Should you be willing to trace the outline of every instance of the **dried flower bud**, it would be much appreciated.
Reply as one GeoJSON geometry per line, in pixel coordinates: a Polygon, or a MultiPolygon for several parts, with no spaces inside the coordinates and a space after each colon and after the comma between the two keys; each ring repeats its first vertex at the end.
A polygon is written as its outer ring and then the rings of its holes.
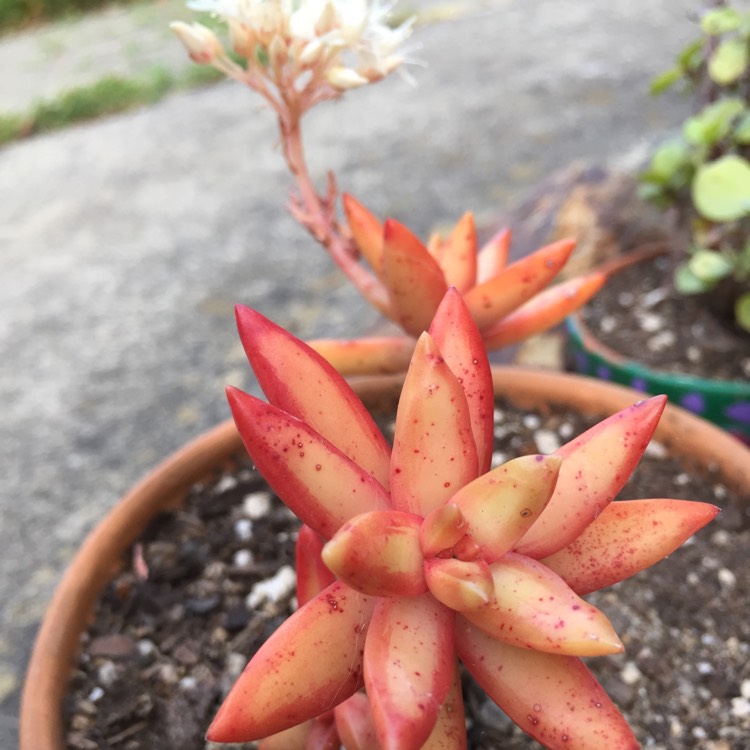
{"type": "Polygon", "coordinates": [[[199,23],[188,24],[183,22],[172,22],[170,27],[176,34],[187,50],[192,60],[200,64],[209,64],[218,56],[223,54],[224,50],[216,35],[208,28],[199,23]]]}
{"type": "Polygon", "coordinates": [[[369,83],[369,80],[361,75],[353,69],[342,66],[337,66],[329,69],[326,75],[328,82],[335,88],[342,91],[360,87],[369,83]]]}

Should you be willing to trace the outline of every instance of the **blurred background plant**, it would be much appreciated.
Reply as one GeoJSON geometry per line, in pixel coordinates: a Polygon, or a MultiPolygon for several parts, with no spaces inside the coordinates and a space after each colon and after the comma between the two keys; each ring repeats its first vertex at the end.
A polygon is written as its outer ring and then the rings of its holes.
{"type": "Polygon", "coordinates": [[[750,9],[739,9],[722,0],[716,0],[698,18],[700,35],[680,52],[674,66],[653,80],[652,93],[659,94],[678,85],[694,97],[695,113],[684,122],[680,135],[657,148],[647,169],[641,175],[641,196],[668,211],[675,226],[688,234],[683,245],[686,257],[680,257],[674,271],[674,285],[681,294],[704,294],[708,304],[722,316],[734,320],[744,330],[750,332],[750,9]]]}

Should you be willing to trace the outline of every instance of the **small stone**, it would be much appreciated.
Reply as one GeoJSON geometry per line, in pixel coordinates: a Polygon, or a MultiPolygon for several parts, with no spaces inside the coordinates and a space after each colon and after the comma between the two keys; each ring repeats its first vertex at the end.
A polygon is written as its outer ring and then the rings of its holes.
{"type": "Polygon", "coordinates": [[[151,640],[145,639],[141,639],[137,642],[136,646],[139,657],[146,663],[150,662],[157,654],[157,649],[155,645],[151,640]]]}
{"type": "Polygon", "coordinates": [[[735,574],[730,570],[726,568],[721,568],[718,572],[717,576],[720,583],[724,588],[730,589],[735,587],[737,580],[735,574]]]}
{"type": "Polygon", "coordinates": [[[90,692],[88,696],[88,701],[94,703],[99,700],[104,696],[105,692],[101,686],[95,686],[90,692]]]}
{"type": "Polygon", "coordinates": [[[118,675],[118,670],[114,662],[107,660],[100,665],[97,671],[97,681],[106,688],[112,686],[117,681],[118,675]]]}
{"type": "Polygon", "coordinates": [[[222,476],[215,486],[215,491],[217,494],[221,494],[234,488],[237,486],[237,480],[231,473],[226,475],[222,476]]]}
{"type": "Polygon", "coordinates": [[[211,561],[205,566],[203,574],[206,579],[214,581],[224,579],[226,574],[226,567],[224,563],[220,561],[211,561]]]}
{"type": "Polygon", "coordinates": [[[252,537],[253,529],[253,522],[248,518],[242,518],[235,522],[234,529],[235,536],[242,541],[247,541],[252,537]]]}
{"type": "Polygon", "coordinates": [[[696,668],[700,675],[706,675],[714,673],[714,668],[712,664],[708,662],[702,661],[696,664],[696,668]]]}
{"type": "Polygon", "coordinates": [[[599,323],[599,327],[602,333],[608,334],[614,331],[617,325],[616,317],[612,316],[603,316],[599,323]]]}
{"type": "Polygon", "coordinates": [[[240,549],[233,555],[233,564],[236,568],[243,569],[248,569],[254,562],[253,556],[251,551],[246,549],[240,549]]]}
{"type": "Polygon", "coordinates": [[[491,467],[495,468],[505,463],[508,459],[507,454],[503,452],[499,451],[494,451],[492,455],[491,463],[491,467]]]}
{"type": "Polygon", "coordinates": [[[740,692],[741,696],[745,698],[750,699],[750,679],[745,679],[741,684],[740,688],[740,692]]]}
{"type": "Polygon", "coordinates": [[[738,718],[743,718],[750,717],[750,701],[748,698],[740,696],[731,699],[731,711],[732,715],[738,718]]]}
{"type": "Polygon", "coordinates": [[[691,734],[697,739],[702,740],[707,739],[707,734],[704,728],[700,726],[696,726],[692,728],[691,734]]]}
{"type": "Polygon", "coordinates": [[[219,595],[209,595],[211,596],[199,597],[192,597],[185,600],[184,604],[187,611],[192,614],[203,615],[207,614],[215,610],[219,605],[221,601],[219,595]]]}
{"type": "Polygon", "coordinates": [[[621,678],[627,685],[633,685],[642,679],[642,673],[634,662],[627,662],[620,673],[621,678]]]}
{"type": "Polygon", "coordinates": [[[179,680],[179,675],[176,667],[171,663],[165,663],[160,665],[158,671],[158,677],[160,681],[166,685],[175,685],[179,680]]]}
{"type": "Polygon", "coordinates": [[[535,414],[528,414],[523,417],[523,425],[528,429],[534,430],[539,428],[541,424],[541,421],[539,416],[535,414]]]}
{"type": "Polygon", "coordinates": [[[294,570],[290,565],[285,565],[277,571],[273,577],[259,582],[255,584],[246,599],[246,604],[249,609],[254,609],[264,602],[271,602],[275,603],[292,594],[296,586],[296,575],[294,570]]]}
{"type": "Polygon", "coordinates": [[[646,448],[645,455],[658,459],[665,458],[668,454],[667,448],[660,442],[652,439],[646,448]]]}
{"type": "Polygon", "coordinates": [[[105,693],[101,687],[95,687],[91,692],[88,699],[84,699],[77,702],[76,707],[77,712],[89,716],[95,716],[97,713],[97,708],[94,704],[95,700],[99,700],[105,693]],[[94,694],[94,698],[90,697],[94,694]]]}
{"type": "Polygon", "coordinates": [[[641,305],[645,308],[652,308],[664,301],[669,296],[669,289],[665,287],[660,287],[643,294],[640,300],[641,305]]]}
{"type": "Polygon", "coordinates": [[[124,634],[116,634],[112,635],[102,636],[94,638],[89,645],[88,652],[91,656],[104,656],[112,658],[126,658],[135,654],[136,650],[136,644],[134,639],[130,635],[124,634]]]}
{"type": "Polygon", "coordinates": [[[639,324],[642,330],[646,332],[653,333],[661,330],[664,324],[664,320],[661,316],[651,313],[645,313],[640,316],[639,324]]]}
{"type": "Polygon", "coordinates": [[[686,486],[691,482],[691,478],[689,474],[685,472],[679,474],[675,477],[673,481],[675,485],[680,486],[686,486]]]}
{"type": "Polygon", "coordinates": [[[197,687],[198,682],[196,678],[192,675],[188,675],[179,680],[179,688],[187,692],[195,691],[197,687]]]}
{"type": "Polygon", "coordinates": [[[255,492],[247,495],[243,501],[242,512],[246,517],[252,520],[257,520],[267,516],[271,508],[271,497],[269,493],[265,492],[255,492]]]}
{"type": "Polygon", "coordinates": [[[714,533],[711,538],[712,544],[718,547],[728,547],[732,541],[732,537],[728,531],[722,529],[714,533]]]}
{"type": "Polygon", "coordinates": [[[670,735],[673,737],[678,737],[682,734],[683,730],[683,724],[675,717],[670,718],[670,735]]]}
{"type": "Polygon", "coordinates": [[[675,333],[669,330],[663,330],[648,339],[647,345],[650,350],[656,352],[662,351],[674,345],[676,341],[675,333]]]}
{"type": "Polygon", "coordinates": [[[687,359],[691,362],[695,363],[699,362],[702,358],[702,353],[700,349],[696,346],[688,346],[685,352],[687,359]]]}
{"type": "Polygon", "coordinates": [[[195,642],[191,640],[187,640],[177,645],[174,649],[172,653],[175,660],[184,665],[195,665],[199,660],[199,645],[195,642]]]}
{"type": "Polygon", "coordinates": [[[630,307],[635,300],[635,295],[631,292],[621,292],[618,296],[618,301],[621,306],[626,307],[630,307]]]}
{"type": "Polygon", "coordinates": [[[574,427],[571,423],[567,422],[563,422],[559,427],[558,432],[561,438],[566,440],[572,437],[574,431],[574,427]]]}
{"type": "Polygon", "coordinates": [[[231,676],[236,677],[241,674],[247,664],[247,658],[242,654],[234,652],[230,652],[226,657],[225,670],[231,676]]]}
{"type": "Polygon", "coordinates": [[[556,433],[550,430],[543,429],[535,430],[534,437],[535,443],[539,452],[545,454],[550,454],[560,448],[561,443],[556,433]]]}

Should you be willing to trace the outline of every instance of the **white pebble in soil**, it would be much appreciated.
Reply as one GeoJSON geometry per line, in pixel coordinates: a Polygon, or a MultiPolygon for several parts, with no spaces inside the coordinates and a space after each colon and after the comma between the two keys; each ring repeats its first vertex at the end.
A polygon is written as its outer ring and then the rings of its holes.
{"type": "Polygon", "coordinates": [[[271,497],[269,493],[265,492],[256,492],[247,495],[243,501],[242,510],[243,515],[252,520],[258,520],[268,515],[271,508],[271,497]]]}
{"type": "Polygon", "coordinates": [[[233,559],[233,563],[236,568],[241,569],[248,569],[253,564],[254,560],[251,550],[242,549],[235,552],[233,559]]]}
{"type": "Polygon", "coordinates": [[[540,453],[549,454],[560,448],[561,443],[556,433],[550,430],[541,429],[534,431],[534,441],[540,453]]]}
{"type": "Polygon", "coordinates": [[[247,541],[252,537],[253,529],[253,522],[248,518],[241,518],[236,521],[234,525],[234,533],[237,538],[242,541],[247,541]]]}
{"type": "Polygon", "coordinates": [[[267,602],[275,603],[289,596],[293,593],[296,586],[296,575],[294,569],[290,566],[286,565],[282,567],[270,578],[259,582],[254,585],[246,599],[246,606],[251,609],[254,609],[260,605],[267,602]]]}

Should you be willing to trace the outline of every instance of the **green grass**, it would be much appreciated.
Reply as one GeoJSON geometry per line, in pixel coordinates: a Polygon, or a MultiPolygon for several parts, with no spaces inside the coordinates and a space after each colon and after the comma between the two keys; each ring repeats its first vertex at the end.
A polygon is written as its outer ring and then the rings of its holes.
{"type": "MultiPolygon", "coordinates": [[[[100,9],[108,5],[112,4],[111,0],[0,0],[0,34],[30,25],[69,15],[100,9]]],[[[125,4],[135,0],[116,0],[118,4],[125,4]]]]}
{"type": "Polygon", "coordinates": [[[223,78],[222,74],[207,66],[192,66],[181,76],[174,75],[162,68],[155,68],[148,74],[138,78],[125,78],[117,76],[108,76],[89,86],[72,89],[56,98],[39,102],[29,112],[0,115],[0,145],[28,136],[64,127],[71,124],[129,110],[154,103],[172,91],[189,88],[214,82],[223,78]]]}

